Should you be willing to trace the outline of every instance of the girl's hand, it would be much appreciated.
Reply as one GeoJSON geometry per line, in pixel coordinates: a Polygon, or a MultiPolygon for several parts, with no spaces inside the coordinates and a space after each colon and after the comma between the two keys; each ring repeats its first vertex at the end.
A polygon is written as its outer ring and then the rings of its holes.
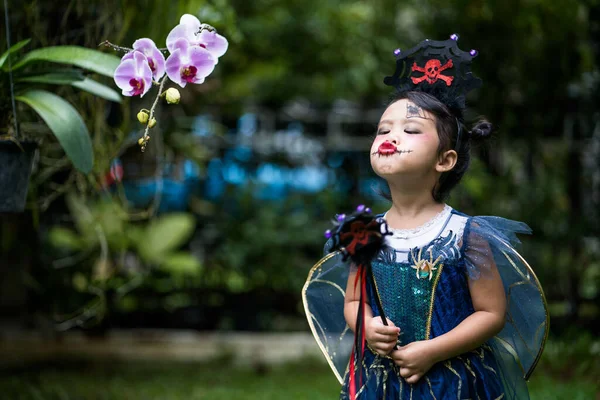
{"type": "Polygon", "coordinates": [[[416,384],[434,364],[436,361],[428,341],[425,340],[413,342],[399,348],[399,349],[392,351],[391,356],[395,364],[400,367],[400,376],[405,379],[408,384],[416,384]]]}
{"type": "Polygon", "coordinates": [[[374,351],[383,356],[390,354],[397,342],[398,336],[400,332],[400,328],[396,327],[393,322],[386,318],[388,326],[384,325],[381,317],[373,317],[365,322],[365,336],[368,343],[374,351]]]}

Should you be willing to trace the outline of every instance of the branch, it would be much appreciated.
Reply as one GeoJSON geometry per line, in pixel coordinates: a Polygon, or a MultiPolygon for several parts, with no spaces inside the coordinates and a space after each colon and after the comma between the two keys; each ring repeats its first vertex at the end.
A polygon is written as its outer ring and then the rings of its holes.
{"type": "Polygon", "coordinates": [[[133,49],[131,48],[124,47],[118,46],[113,44],[107,40],[105,40],[98,45],[98,47],[102,46],[111,47],[113,50],[127,53],[133,51],[133,49]]]}
{"type": "Polygon", "coordinates": [[[71,162],[66,156],[60,159],[53,162],[51,166],[48,167],[41,170],[34,182],[35,185],[38,185],[46,180],[56,173],[62,170],[71,164],[71,162]]]}
{"type": "Polygon", "coordinates": [[[55,269],[60,269],[72,266],[77,264],[83,261],[93,252],[94,248],[91,247],[83,251],[77,253],[73,255],[58,259],[52,262],[52,267],[55,269]]]}
{"type": "Polygon", "coordinates": [[[63,184],[57,187],[54,192],[47,196],[45,199],[41,200],[40,208],[42,211],[46,211],[52,202],[70,189],[72,185],[75,180],[75,175],[71,172],[67,181],[63,184]]]}
{"type": "Polygon", "coordinates": [[[149,274],[148,272],[144,272],[137,275],[129,281],[116,289],[116,295],[120,297],[124,296],[131,291],[143,284],[146,278],[149,274]]]}
{"type": "Polygon", "coordinates": [[[84,306],[80,312],[75,313],[75,316],[55,324],[55,329],[58,331],[65,331],[77,326],[81,326],[90,319],[98,315],[101,307],[105,304],[106,300],[104,292],[100,288],[93,286],[89,286],[88,289],[89,292],[96,295],[97,299],[89,302],[88,305],[84,306]]]}

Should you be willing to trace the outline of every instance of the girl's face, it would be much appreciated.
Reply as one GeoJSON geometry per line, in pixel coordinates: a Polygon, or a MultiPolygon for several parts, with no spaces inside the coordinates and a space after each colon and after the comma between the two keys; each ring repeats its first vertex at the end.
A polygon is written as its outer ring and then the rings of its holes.
{"type": "Polygon", "coordinates": [[[376,174],[386,179],[396,176],[412,176],[417,178],[435,174],[439,159],[438,148],[440,142],[435,122],[435,117],[407,99],[401,99],[390,105],[383,114],[378,125],[377,135],[374,140],[370,152],[370,158],[372,167],[376,174]]]}

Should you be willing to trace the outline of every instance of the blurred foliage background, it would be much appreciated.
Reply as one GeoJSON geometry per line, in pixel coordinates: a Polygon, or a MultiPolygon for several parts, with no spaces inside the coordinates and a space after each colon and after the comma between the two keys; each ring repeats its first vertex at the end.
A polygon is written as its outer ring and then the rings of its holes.
{"type": "MultiPolygon", "coordinates": [[[[59,146],[48,135],[31,182],[27,213],[0,216],[0,304],[3,321],[52,333],[76,328],[99,336],[113,328],[157,327],[208,330],[286,331],[307,330],[299,294],[309,269],[321,257],[324,231],[335,213],[365,202],[382,212],[389,205],[372,190],[378,183],[370,171],[366,151],[390,91],[381,81],[394,70],[393,48],[408,49],[424,38],[441,39],[458,32],[460,48],[480,50],[473,68],[485,85],[469,97],[472,120],[483,114],[497,127],[492,145],[480,149],[464,181],[448,202],[468,215],[492,214],[529,223],[535,235],[523,239],[522,251],[542,283],[551,310],[551,336],[563,341],[581,336],[589,356],[600,329],[600,144],[599,84],[600,2],[593,0],[431,0],[427,1],[253,0],[103,0],[38,2],[9,1],[11,42],[32,38],[29,49],[67,43],[96,48],[104,39],[128,47],[139,37],[151,37],[160,47],[183,13],[192,13],[228,38],[230,47],[204,85],[183,89],[181,105],[160,108],[159,124],[145,154],[135,144],[141,132],[134,115],[153,99],[125,99],[121,105],[62,87],[60,94],[80,110],[92,135],[95,162],[92,174],[84,175],[71,168],[59,146]],[[121,169],[123,179],[115,179],[115,171],[121,169]]],[[[24,128],[43,132],[45,127],[24,109],[20,115],[24,128]]],[[[0,49],[7,49],[3,31],[0,49]]]]}

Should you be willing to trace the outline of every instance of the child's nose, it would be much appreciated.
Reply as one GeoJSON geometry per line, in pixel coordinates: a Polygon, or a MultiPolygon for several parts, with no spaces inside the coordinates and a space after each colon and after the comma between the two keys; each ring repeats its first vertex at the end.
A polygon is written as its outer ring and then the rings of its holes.
{"type": "Polygon", "coordinates": [[[391,132],[389,138],[390,142],[395,145],[397,145],[400,143],[400,139],[398,134],[395,132],[391,132]]]}

